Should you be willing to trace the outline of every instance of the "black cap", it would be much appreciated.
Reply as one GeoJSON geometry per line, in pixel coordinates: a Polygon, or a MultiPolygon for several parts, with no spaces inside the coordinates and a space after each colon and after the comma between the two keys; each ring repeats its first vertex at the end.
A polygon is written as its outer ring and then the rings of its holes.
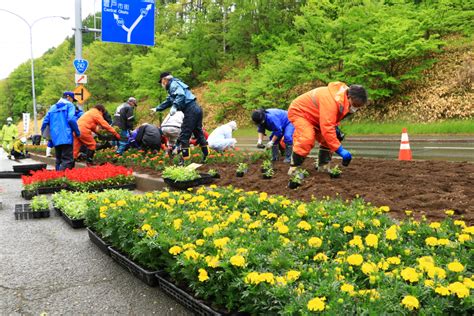
{"type": "Polygon", "coordinates": [[[262,124],[264,122],[265,118],[265,111],[263,110],[255,110],[252,114],[252,119],[255,124],[262,124]]]}
{"type": "Polygon", "coordinates": [[[170,75],[170,73],[168,72],[162,72],[160,75],[160,84],[162,80],[162,79],[170,75]]]}

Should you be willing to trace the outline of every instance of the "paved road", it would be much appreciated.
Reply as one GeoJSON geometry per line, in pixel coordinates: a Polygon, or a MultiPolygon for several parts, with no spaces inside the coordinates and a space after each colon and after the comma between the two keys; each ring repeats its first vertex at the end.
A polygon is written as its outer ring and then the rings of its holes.
{"type": "MultiPolygon", "coordinates": [[[[193,315],[156,288],[149,287],[134,277],[101,252],[89,241],[87,233],[84,229],[75,230],[69,227],[61,218],[54,216],[48,219],[26,220],[15,220],[13,214],[14,204],[27,202],[20,197],[21,183],[20,179],[0,179],[0,199],[3,203],[3,208],[0,212],[0,315],[38,315],[44,312],[50,315],[78,314],[89,315],[105,314],[136,315],[193,315]]],[[[11,170],[12,162],[4,159],[4,155],[0,153],[0,171],[11,170]]]]}
{"type": "MultiPolygon", "coordinates": [[[[474,136],[419,136],[417,137],[410,137],[410,145],[413,155],[413,159],[434,160],[463,161],[467,161],[474,162],[474,136]]],[[[378,158],[397,159],[400,146],[400,136],[368,136],[366,137],[348,137],[343,143],[345,148],[349,150],[354,156],[378,158]]],[[[257,150],[255,146],[256,142],[256,137],[242,137],[237,139],[239,147],[252,150],[257,150]]],[[[311,155],[317,155],[317,151],[313,150],[311,155]]]]}

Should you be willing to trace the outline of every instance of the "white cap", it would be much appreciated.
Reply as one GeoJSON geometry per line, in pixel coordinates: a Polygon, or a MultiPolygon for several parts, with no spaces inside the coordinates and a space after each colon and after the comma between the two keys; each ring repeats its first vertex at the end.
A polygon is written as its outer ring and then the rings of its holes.
{"type": "Polygon", "coordinates": [[[20,140],[21,142],[25,144],[27,141],[26,137],[22,137],[20,140]]]}
{"type": "Polygon", "coordinates": [[[132,102],[136,104],[137,104],[137,102],[136,98],[132,97],[129,97],[128,102],[132,102]]]}
{"type": "Polygon", "coordinates": [[[231,121],[228,123],[226,124],[230,126],[232,130],[236,130],[237,129],[237,125],[235,121],[231,121]]]}
{"type": "Polygon", "coordinates": [[[9,117],[5,120],[9,121],[13,121],[14,120],[10,117],[9,117]]]}

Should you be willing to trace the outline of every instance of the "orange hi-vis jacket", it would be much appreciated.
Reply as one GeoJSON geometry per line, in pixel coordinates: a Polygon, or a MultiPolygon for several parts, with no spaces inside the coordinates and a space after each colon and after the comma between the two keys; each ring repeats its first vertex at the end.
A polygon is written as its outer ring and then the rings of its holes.
{"type": "Polygon", "coordinates": [[[101,112],[97,108],[93,108],[83,114],[79,119],[77,123],[80,131],[80,137],[74,137],[74,144],[73,146],[74,158],[77,158],[82,144],[86,145],[88,149],[92,150],[96,150],[96,143],[93,137],[92,133],[97,131],[98,126],[102,127],[114,135],[118,138],[120,138],[120,136],[110,124],[105,121],[101,112]]]}
{"type": "Polygon", "coordinates": [[[320,142],[320,145],[328,148],[333,152],[339,148],[341,144],[337,138],[335,128],[339,123],[349,112],[349,103],[346,92],[348,88],[347,85],[341,82],[332,82],[326,87],[319,87],[301,95],[292,102],[288,110],[288,117],[295,127],[295,131],[293,135],[293,151],[297,154],[303,157],[308,156],[316,141],[320,142]]]}

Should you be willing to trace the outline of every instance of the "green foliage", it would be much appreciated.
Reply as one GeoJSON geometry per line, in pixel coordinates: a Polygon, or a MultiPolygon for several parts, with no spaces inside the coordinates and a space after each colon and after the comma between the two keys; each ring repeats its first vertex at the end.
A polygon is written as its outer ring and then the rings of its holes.
{"type": "Polygon", "coordinates": [[[164,169],[162,174],[163,178],[168,178],[175,181],[190,181],[195,179],[200,178],[200,176],[198,172],[194,169],[181,166],[171,166],[164,169]]]}
{"type": "Polygon", "coordinates": [[[47,197],[43,195],[36,195],[38,196],[34,196],[31,203],[31,207],[32,211],[39,211],[48,210],[49,208],[49,201],[47,197]]]}
{"type": "Polygon", "coordinates": [[[248,164],[246,163],[239,163],[237,167],[236,172],[240,173],[244,173],[248,172],[248,164]]]}

